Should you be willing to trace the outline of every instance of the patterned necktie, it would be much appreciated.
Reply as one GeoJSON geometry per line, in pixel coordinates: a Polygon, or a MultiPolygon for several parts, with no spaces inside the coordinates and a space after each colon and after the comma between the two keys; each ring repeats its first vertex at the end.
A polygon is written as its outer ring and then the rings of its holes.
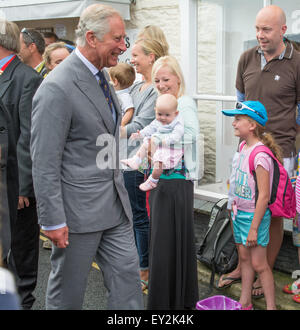
{"type": "Polygon", "coordinates": [[[115,113],[114,109],[111,95],[108,83],[102,71],[99,71],[97,74],[97,75],[99,78],[99,84],[105,96],[107,102],[109,106],[113,116],[113,117],[115,121],[115,113]]]}

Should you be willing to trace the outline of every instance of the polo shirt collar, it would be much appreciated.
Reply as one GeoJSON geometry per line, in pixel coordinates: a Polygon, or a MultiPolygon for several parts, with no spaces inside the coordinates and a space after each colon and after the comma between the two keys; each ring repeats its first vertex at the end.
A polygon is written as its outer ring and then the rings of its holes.
{"type": "MultiPolygon", "coordinates": [[[[294,48],[292,44],[291,43],[287,41],[286,44],[286,46],[282,53],[278,56],[278,59],[281,60],[284,58],[291,59],[293,55],[294,48]]],[[[260,46],[257,46],[256,51],[264,57],[263,51],[261,50],[260,46]]]]}
{"type": "Polygon", "coordinates": [[[292,58],[294,50],[293,44],[287,41],[286,44],[286,50],[284,56],[285,58],[290,59],[292,58]]]}

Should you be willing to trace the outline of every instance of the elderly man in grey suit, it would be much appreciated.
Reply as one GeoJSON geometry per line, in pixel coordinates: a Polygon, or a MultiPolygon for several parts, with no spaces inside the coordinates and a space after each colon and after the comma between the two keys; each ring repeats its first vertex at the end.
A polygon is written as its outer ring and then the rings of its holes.
{"type": "Polygon", "coordinates": [[[108,84],[102,69],[116,65],[120,54],[127,49],[124,42],[125,32],[124,23],[119,13],[109,6],[95,4],[86,8],[82,14],[76,31],[77,47],[73,53],[47,76],[36,93],[33,104],[31,148],[33,163],[33,174],[39,221],[46,234],[54,242],[51,257],[51,272],[49,276],[46,298],[46,309],[81,309],[89,271],[94,258],[102,271],[105,285],[108,291],[108,309],[144,309],[138,269],[138,257],[135,245],[132,227],[132,214],[128,197],[118,163],[118,141],[121,116],[120,108],[114,91],[108,84]]]}

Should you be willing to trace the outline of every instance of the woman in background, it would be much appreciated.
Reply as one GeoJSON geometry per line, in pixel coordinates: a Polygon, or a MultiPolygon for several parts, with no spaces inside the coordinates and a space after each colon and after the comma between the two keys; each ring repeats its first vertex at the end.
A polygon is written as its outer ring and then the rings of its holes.
{"type": "Polygon", "coordinates": [[[55,42],[46,47],[45,51],[43,55],[43,56],[48,73],[51,71],[67,57],[70,53],[64,42],[55,42]]]}
{"type": "MultiPolygon", "coordinates": [[[[130,95],[132,96],[134,107],[134,114],[131,122],[121,128],[121,137],[129,139],[132,133],[142,129],[153,121],[155,117],[154,109],[157,96],[157,93],[152,83],[152,68],[155,61],[160,57],[165,55],[165,50],[159,42],[151,39],[138,39],[135,43],[132,49],[132,54],[131,63],[135,66],[136,72],[143,75],[144,80],[133,85],[130,90],[130,95]]],[[[124,170],[124,176],[125,186],[128,192],[133,214],[133,226],[137,249],[140,262],[140,274],[143,290],[148,289],[149,263],[148,265],[149,231],[149,219],[146,207],[146,193],[139,189],[139,185],[144,182],[144,174],[142,170],[140,171],[124,170]]],[[[136,153],[140,145],[135,140],[133,144],[129,142],[126,156],[121,158],[128,158],[136,153]]]]}

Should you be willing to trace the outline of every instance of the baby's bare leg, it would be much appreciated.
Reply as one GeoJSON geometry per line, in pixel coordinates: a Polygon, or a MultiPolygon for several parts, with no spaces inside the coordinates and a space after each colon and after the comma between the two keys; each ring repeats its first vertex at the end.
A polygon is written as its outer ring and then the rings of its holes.
{"type": "Polygon", "coordinates": [[[153,172],[152,173],[152,177],[157,180],[159,179],[163,171],[163,166],[162,162],[154,162],[153,172]]]}

